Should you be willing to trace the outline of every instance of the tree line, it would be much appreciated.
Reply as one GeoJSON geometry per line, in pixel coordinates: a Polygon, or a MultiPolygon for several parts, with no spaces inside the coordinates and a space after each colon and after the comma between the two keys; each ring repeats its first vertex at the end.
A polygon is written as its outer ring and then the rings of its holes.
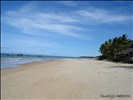
{"type": "MultiPolygon", "coordinates": [[[[126,34],[121,35],[123,36],[112,38],[114,39],[110,39],[106,41],[101,45],[99,50],[102,55],[98,58],[101,59],[107,59],[113,61],[121,61],[120,56],[122,55],[116,56],[116,52],[117,53],[121,51],[126,50],[128,48],[133,48],[133,40],[129,39],[128,39],[126,34]]],[[[129,55],[132,57],[133,57],[133,52],[129,55]]]]}

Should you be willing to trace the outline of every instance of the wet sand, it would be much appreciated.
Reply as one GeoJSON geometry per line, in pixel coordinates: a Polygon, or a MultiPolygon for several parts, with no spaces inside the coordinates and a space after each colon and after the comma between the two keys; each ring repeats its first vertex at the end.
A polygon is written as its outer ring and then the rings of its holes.
{"type": "Polygon", "coordinates": [[[111,100],[109,99],[118,100],[132,100],[133,80],[133,64],[128,64],[116,63],[105,61],[100,61],[92,59],[59,59],[61,60],[56,60],[45,62],[34,62],[21,65],[21,67],[4,69],[1,70],[1,95],[3,100],[6,99],[35,99],[33,100],[42,99],[61,99],[59,100],[66,99],[84,99],[93,100],[97,99],[104,100],[111,100]]]}

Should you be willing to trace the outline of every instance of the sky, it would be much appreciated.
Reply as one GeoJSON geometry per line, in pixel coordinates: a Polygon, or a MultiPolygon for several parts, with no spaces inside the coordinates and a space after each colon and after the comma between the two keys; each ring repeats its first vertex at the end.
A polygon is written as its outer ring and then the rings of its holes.
{"type": "Polygon", "coordinates": [[[132,27],[133,19],[132,21],[133,15],[133,1],[1,1],[1,53],[13,53],[34,54],[45,55],[68,56],[76,57],[81,56],[97,56],[101,55],[99,51],[101,44],[108,40],[122,35],[122,34],[126,34],[129,39],[133,39],[133,32],[132,27]]]}

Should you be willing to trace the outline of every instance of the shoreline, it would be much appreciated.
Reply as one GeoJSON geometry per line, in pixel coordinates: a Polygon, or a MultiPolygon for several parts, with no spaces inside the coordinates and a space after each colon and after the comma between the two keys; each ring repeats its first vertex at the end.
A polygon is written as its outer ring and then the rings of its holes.
{"type": "Polygon", "coordinates": [[[132,98],[132,94],[133,86],[132,88],[133,76],[132,78],[133,71],[132,64],[125,64],[119,63],[119,64],[111,62],[106,61],[102,61],[91,59],[56,59],[58,60],[53,60],[45,62],[33,62],[25,64],[20,65],[20,67],[1,69],[1,92],[2,100],[7,99],[110,99],[110,97],[101,97],[109,94],[111,95],[115,95],[115,99],[119,99],[116,95],[130,95],[130,97],[124,97],[124,100],[128,99],[129,100],[132,98]]]}
{"type": "Polygon", "coordinates": [[[19,67],[19,66],[27,63],[38,62],[46,62],[51,60],[60,59],[58,58],[25,58],[20,57],[16,58],[1,58],[1,69],[10,68],[14,68],[19,67]]]}

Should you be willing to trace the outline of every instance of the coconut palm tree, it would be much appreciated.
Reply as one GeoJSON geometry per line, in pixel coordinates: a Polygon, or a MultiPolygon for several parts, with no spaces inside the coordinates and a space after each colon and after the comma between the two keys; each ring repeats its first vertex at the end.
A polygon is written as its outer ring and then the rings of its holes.
{"type": "Polygon", "coordinates": [[[127,37],[124,33],[122,36],[113,38],[114,39],[109,39],[108,41],[104,41],[106,42],[102,44],[99,50],[103,56],[107,57],[109,60],[114,60],[118,58],[115,58],[115,55],[116,53],[131,47],[133,47],[133,40],[131,40],[127,39],[127,37]]]}

